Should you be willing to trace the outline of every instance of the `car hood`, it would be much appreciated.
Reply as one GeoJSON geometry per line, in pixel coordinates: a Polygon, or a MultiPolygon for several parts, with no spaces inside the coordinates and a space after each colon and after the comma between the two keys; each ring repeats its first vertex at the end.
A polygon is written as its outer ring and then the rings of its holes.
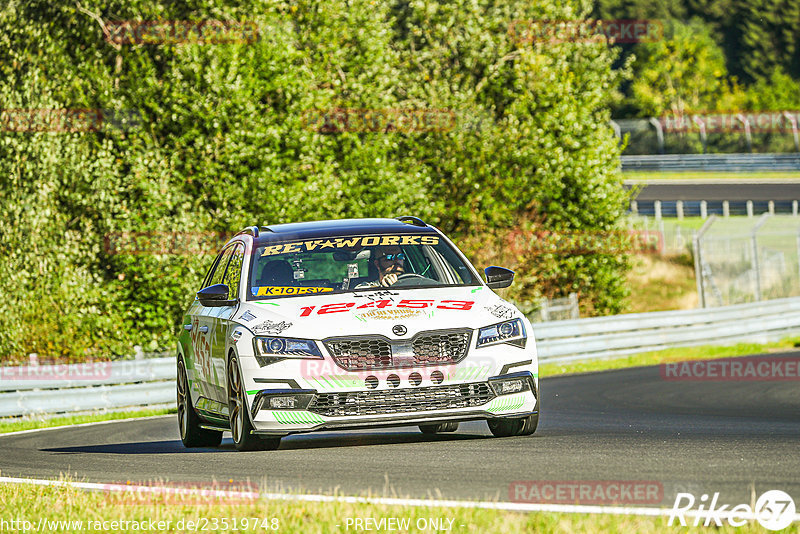
{"type": "Polygon", "coordinates": [[[248,329],[255,335],[276,335],[301,338],[320,339],[331,337],[376,334],[392,338],[408,338],[421,331],[430,330],[465,328],[473,329],[521,316],[520,312],[485,286],[476,287],[403,289],[378,288],[343,294],[322,294],[246,302],[239,307],[232,320],[248,329]],[[403,328],[392,329],[401,324],[403,328]]]}

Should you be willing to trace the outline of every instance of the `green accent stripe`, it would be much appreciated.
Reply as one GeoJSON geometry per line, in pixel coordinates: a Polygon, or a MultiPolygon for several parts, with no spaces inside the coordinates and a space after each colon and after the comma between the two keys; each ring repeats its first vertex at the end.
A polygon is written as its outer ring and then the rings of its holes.
{"type": "Polygon", "coordinates": [[[259,392],[261,390],[257,389],[255,390],[250,390],[246,392],[249,395],[253,395],[259,392]]]}
{"type": "Polygon", "coordinates": [[[521,408],[525,402],[525,394],[512,395],[514,396],[496,398],[488,405],[486,410],[493,413],[495,412],[512,411],[521,408]]]}
{"type": "Polygon", "coordinates": [[[316,424],[323,423],[326,421],[316,414],[306,411],[272,411],[273,415],[276,421],[282,424],[316,424]]]}

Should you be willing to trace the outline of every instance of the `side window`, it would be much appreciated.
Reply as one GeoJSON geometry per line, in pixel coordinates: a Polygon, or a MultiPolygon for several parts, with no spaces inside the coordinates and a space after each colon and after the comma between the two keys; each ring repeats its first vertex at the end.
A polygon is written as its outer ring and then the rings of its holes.
{"type": "Polygon", "coordinates": [[[243,262],[244,260],[244,248],[241,244],[237,244],[234,248],[224,277],[222,283],[228,285],[229,289],[229,298],[232,299],[238,298],[239,294],[239,287],[243,262]]]}
{"type": "Polygon", "coordinates": [[[229,259],[235,247],[228,247],[223,251],[220,259],[217,264],[213,273],[207,282],[206,287],[213,285],[222,283],[222,280],[224,276],[229,259]]]}
{"type": "Polygon", "coordinates": [[[213,276],[216,268],[220,262],[221,259],[225,251],[221,251],[215,258],[207,272],[206,276],[204,277],[201,289],[209,286],[210,284],[209,282],[213,276]]]}

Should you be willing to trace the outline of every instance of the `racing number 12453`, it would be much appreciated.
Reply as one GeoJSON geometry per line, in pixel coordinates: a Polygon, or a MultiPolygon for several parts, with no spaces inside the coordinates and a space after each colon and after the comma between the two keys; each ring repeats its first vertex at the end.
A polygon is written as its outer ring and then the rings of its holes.
{"type": "MultiPolygon", "coordinates": [[[[421,309],[434,306],[434,300],[414,300],[404,299],[395,305],[391,300],[382,300],[374,301],[355,307],[355,302],[329,304],[320,307],[312,306],[301,307],[302,312],[299,316],[306,317],[311,315],[315,312],[320,315],[345,312],[351,309],[372,308],[385,308],[389,307],[421,309]]],[[[451,300],[443,300],[434,308],[448,310],[470,310],[474,304],[474,301],[451,300]]]]}

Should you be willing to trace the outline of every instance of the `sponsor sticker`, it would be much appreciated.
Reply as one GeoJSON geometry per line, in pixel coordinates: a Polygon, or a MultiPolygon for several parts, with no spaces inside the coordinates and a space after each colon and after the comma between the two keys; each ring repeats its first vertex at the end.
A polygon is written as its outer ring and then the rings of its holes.
{"type": "Polygon", "coordinates": [[[401,319],[421,316],[427,314],[422,309],[392,308],[386,309],[372,309],[369,311],[356,314],[357,317],[365,319],[389,320],[392,319],[401,319]]]}
{"type": "Polygon", "coordinates": [[[437,245],[440,239],[437,235],[381,235],[379,236],[357,236],[345,238],[319,239],[272,245],[267,245],[261,255],[268,256],[282,254],[306,252],[317,250],[334,249],[355,249],[375,246],[404,245],[437,245]]]}
{"type": "Polygon", "coordinates": [[[267,320],[251,328],[252,331],[257,334],[270,334],[277,335],[284,331],[292,326],[292,323],[283,321],[277,322],[267,320]]]}
{"type": "Polygon", "coordinates": [[[514,317],[514,310],[510,307],[498,304],[498,305],[486,307],[487,311],[497,318],[504,319],[510,319],[514,317]]]}
{"type": "Polygon", "coordinates": [[[256,316],[248,310],[247,310],[238,318],[243,321],[248,322],[256,318],[256,316]]]}

